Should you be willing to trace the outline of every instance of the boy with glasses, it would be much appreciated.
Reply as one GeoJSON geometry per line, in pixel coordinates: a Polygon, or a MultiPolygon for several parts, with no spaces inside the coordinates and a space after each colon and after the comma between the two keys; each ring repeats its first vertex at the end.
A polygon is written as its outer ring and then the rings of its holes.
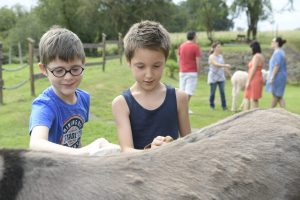
{"type": "Polygon", "coordinates": [[[97,139],[93,142],[85,147],[81,147],[81,141],[82,131],[84,123],[88,121],[89,114],[90,100],[89,94],[84,91],[77,88],[82,80],[85,60],[85,55],[82,43],[76,34],[66,29],[57,27],[53,27],[42,36],[39,45],[40,62],[39,67],[43,74],[49,79],[51,86],[49,87],[33,101],[29,127],[30,135],[30,149],[75,155],[87,155],[97,151],[104,147],[110,146],[109,142],[102,138],[97,139]]]}

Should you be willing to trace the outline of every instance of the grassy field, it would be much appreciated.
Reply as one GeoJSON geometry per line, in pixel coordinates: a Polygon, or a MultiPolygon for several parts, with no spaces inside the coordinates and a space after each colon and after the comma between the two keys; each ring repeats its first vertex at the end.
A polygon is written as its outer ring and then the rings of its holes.
{"type": "MultiPolygon", "coordinates": [[[[97,67],[89,67],[85,70],[84,78],[79,88],[88,91],[91,95],[91,114],[90,121],[85,124],[82,141],[84,145],[99,137],[105,137],[110,141],[115,143],[117,142],[115,125],[112,117],[111,108],[111,101],[124,90],[128,88],[133,82],[131,73],[125,62],[121,65],[118,60],[112,60],[107,63],[106,71],[102,72],[101,66],[97,67]]],[[[0,148],[27,148],[29,140],[28,129],[28,124],[31,108],[31,103],[34,98],[30,94],[30,87],[29,83],[16,90],[4,90],[3,94],[4,98],[4,105],[0,105],[0,148]]],[[[198,129],[216,122],[235,113],[228,111],[223,111],[221,108],[218,92],[216,98],[216,111],[210,111],[208,102],[209,88],[206,82],[207,74],[201,74],[196,93],[192,98],[190,104],[190,108],[195,112],[190,117],[192,128],[198,129]]],[[[286,91],[285,97],[288,110],[295,113],[300,114],[300,108],[299,104],[300,94],[299,92],[300,86],[288,85],[286,91]]],[[[9,87],[28,78],[29,69],[27,68],[19,72],[13,73],[3,71],[5,86],[9,87]]],[[[40,93],[49,85],[48,79],[40,79],[35,82],[36,95],[40,93]]],[[[260,108],[269,108],[271,100],[271,94],[265,92],[260,102],[260,108]]],[[[171,79],[166,74],[163,78],[163,82],[178,88],[177,73],[175,79],[171,79]]],[[[227,79],[226,88],[226,96],[229,108],[231,105],[231,84],[227,79]]],[[[186,34],[172,34],[173,41],[177,37],[178,42],[186,34]]],[[[249,50],[247,45],[242,45],[239,47],[235,47],[237,51],[249,50]]],[[[224,53],[232,50],[230,46],[223,48],[224,53]]],[[[7,68],[14,68],[18,65],[11,65],[3,67],[7,68]]],[[[35,71],[38,72],[38,67],[35,67],[35,71]]],[[[89,62],[95,59],[88,59],[89,62]]]]}
{"type": "MultiPolygon", "coordinates": [[[[269,31],[262,32],[258,32],[257,36],[257,40],[261,43],[262,48],[270,48],[271,42],[274,37],[276,34],[287,40],[287,45],[300,52],[300,30],[296,30],[298,31],[280,31],[276,33],[269,31]]],[[[214,33],[214,39],[225,43],[228,43],[236,40],[237,34],[246,34],[244,31],[243,33],[234,31],[228,32],[219,31],[214,33]]],[[[203,49],[204,50],[208,51],[210,47],[210,41],[208,40],[205,32],[201,32],[197,33],[199,43],[203,49]]],[[[174,45],[175,44],[179,44],[184,41],[186,40],[186,34],[184,33],[175,33],[171,34],[171,39],[174,45]]],[[[237,47],[235,46],[230,47],[230,45],[227,50],[230,51],[238,52],[242,50],[247,51],[249,51],[249,45],[245,44],[246,45],[241,45],[237,47]]]]}

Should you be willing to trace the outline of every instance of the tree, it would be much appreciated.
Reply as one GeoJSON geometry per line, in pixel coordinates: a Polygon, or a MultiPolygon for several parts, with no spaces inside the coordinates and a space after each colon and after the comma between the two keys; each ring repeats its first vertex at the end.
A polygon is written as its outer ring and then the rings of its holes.
{"type": "Polygon", "coordinates": [[[117,38],[119,32],[125,34],[131,25],[142,20],[151,20],[158,21],[168,28],[169,24],[175,25],[174,23],[170,23],[170,18],[176,11],[174,8],[175,4],[170,0],[39,0],[38,5],[35,9],[41,21],[48,27],[49,27],[55,24],[60,25],[69,29],[76,33],[85,42],[97,42],[101,41],[101,33],[104,32],[107,36],[108,39],[113,38],[117,38]]]}
{"type": "MultiPolygon", "coordinates": [[[[19,41],[22,45],[22,47],[27,47],[28,43],[27,38],[29,37],[35,40],[35,45],[38,45],[40,37],[45,30],[46,28],[42,25],[44,24],[40,23],[39,19],[36,15],[35,12],[28,12],[21,17],[17,19],[17,23],[16,24],[13,28],[9,30],[9,35],[8,40],[9,44],[13,45],[14,47],[19,41]]],[[[25,52],[27,52],[28,48],[25,48],[21,49],[25,52]]]]}
{"type": "Polygon", "coordinates": [[[126,33],[129,28],[132,24],[136,23],[142,20],[152,20],[157,21],[164,25],[168,30],[168,25],[170,22],[170,16],[175,12],[173,8],[174,3],[170,0],[101,0],[100,6],[98,9],[101,14],[102,12],[103,20],[111,24],[112,28],[115,33],[121,32],[122,34],[126,33]]]}
{"type": "Polygon", "coordinates": [[[27,46],[28,43],[27,38],[30,37],[37,41],[38,41],[41,34],[43,30],[40,25],[38,18],[33,12],[28,12],[25,7],[19,4],[15,4],[12,8],[8,9],[9,8],[4,7],[0,9],[0,38],[2,37],[1,41],[3,44],[4,53],[10,51],[12,56],[18,55],[19,51],[18,44],[21,44],[23,54],[26,54],[28,49],[27,46]]]}
{"type": "Polygon", "coordinates": [[[98,42],[102,39],[98,37],[101,35],[103,21],[104,21],[100,14],[98,9],[100,4],[101,0],[38,0],[38,6],[34,10],[41,22],[47,29],[54,25],[59,25],[63,27],[67,28],[74,32],[80,37],[83,42],[98,42]]]}
{"type": "Polygon", "coordinates": [[[216,30],[227,30],[233,26],[233,21],[227,18],[229,14],[228,12],[228,8],[225,2],[221,0],[201,0],[203,1],[195,0],[188,0],[187,3],[188,10],[189,14],[189,19],[190,21],[189,26],[194,27],[193,29],[196,30],[205,30],[207,34],[207,37],[212,43],[214,39],[213,36],[213,31],[216,30]]]}
{"type": "Polygon", "coordinates": [[[8,36],[8,32],[16,23],[17,17],[13,10],[5,7],[1,8],[0,9],[0,36],[4,39],[8,36]]]}
{"type": "MultiPolygon", "coordinates": [[[[256,39],[257,29],[257,25],[259,21],[268,19],[272,14],[272,5],[270,0],[234,0],[231,6],[231,9],[233,12],[235,18],[243,12],[246,12],[247,18],[248,27],[247,34],[247,39],[250,40],[250,36],[252,33],[252,39],[254,40],[256,39]]],[[[293,0],[288,0],[287,8],[292,10],[293,6],[293,0]]]]}
{"type": "Polygon", "coordinates": [[[188,21],[187,9],[185,3],[186,5],[186,2],[182,2],[178,5],[172,4],[170,6],[170,10],[168,14],[169,16],[168,21],[169,22],[165,24],[165,27],[171,32],[180,32],[185,31],[185,28],[188,21]]]}

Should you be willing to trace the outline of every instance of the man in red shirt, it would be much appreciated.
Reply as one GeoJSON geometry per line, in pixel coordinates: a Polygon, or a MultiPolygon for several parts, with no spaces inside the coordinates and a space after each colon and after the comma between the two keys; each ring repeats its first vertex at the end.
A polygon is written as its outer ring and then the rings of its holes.
{"type": "MultiPolygon", "coordinates": [[[[192,95],[193,95],[197,85],[198,78],[198,74],[200,70],[201,48],[197,45],[196,41],[197,39],[196,32],[192,31],[191,31],[187,33],[187,41],[181,44],[178,50],[179,68],[180,69],[179,76],[179,81],[180,89],[184,91],[189,95],[189,101],[192,95]]],[[[189,111],[190,115],[192,112],[190,109],[189,111]]]]}

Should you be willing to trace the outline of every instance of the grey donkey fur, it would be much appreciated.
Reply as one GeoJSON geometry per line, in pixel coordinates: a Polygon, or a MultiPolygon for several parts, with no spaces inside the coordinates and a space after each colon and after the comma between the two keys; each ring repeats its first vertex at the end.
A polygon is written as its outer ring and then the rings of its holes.
{"type": "Polygon", "coordinates": [[[176,199],[229,200],[300,200],[300,116],[281,109],[258,109],[236,114],[221,121],[159,148],[141,152],[99,157],[73,157],[51,153],[22,150],[9,150],[1,149],[0,154],[0,199],[35,200],[61,200],[65,199],[80,200],[104,199],[109,200],[129,199],[130,200],[153,199],[172,200],[176,199]]]}

